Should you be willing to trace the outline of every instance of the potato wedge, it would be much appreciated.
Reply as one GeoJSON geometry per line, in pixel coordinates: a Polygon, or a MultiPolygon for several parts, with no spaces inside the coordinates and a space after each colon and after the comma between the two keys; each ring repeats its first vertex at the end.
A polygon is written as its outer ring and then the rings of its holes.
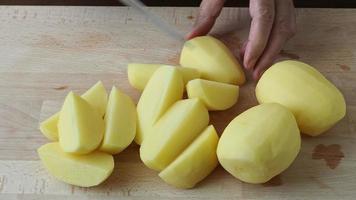
{"type": "Polygon", "coordinates": [[[59,140],[60,145],[64,152],[70,153],[81,154],[85,154],[89,153],[97,148],[100,144],[103,137],[104,131],[104,121],[98,111],[92,107],[89,103],[79,96],[71,92],[67,96],[60,112],[58,124],[59,140]]]}
{"type": "Polygon", "coordinates": [[[205,105],[209,110],[225,110],[233,106],[237,102],[239,94],[239,86],[235,85],[206,80],[200,79],[195,79],[188,82],[187,86],[187,93],[189,98],[199,98],[205,105]]]}
{"type": "Polygon", "coordinates": [[[219,82],[241,85],[245,82],[245,76],[241,66],[240,65],[233,54],[231,52],[222,42],[215,38],[211,36],[199,36],[201,37],[196,37],[190,40],[186,41],[181,52],[180,61],[180,66],[187,67],[197,69],[201,74],[201,78],[219,82]]]}
{"type": "MultiPolygon", "coordinates": [[[[100,81],[93,86],[85,92],[82,96],[89,104],[96,108],[101,115],[104,116],[107,103],[107,95],[106,90],[102,82],[100,81]]],[[[58,112],[53,115],[47,119],[40,123],[40,130],[44,136],[46,136],[49,140],[54,141],[58,141],[58,130],[57,128],[59,116],[59,112],[58,112]]]]}
{"type": "Polygon", "coordinates": [[[211,124],[169,165],[165,169],[158,174],[165,182],[178,188],[192,188],[199,182],[209,175],[216,167],[218,163],[216,152],[217,145],[219,138],[214,128],[211,124]]]}
{"type": "Polygon", "coordinates": [[[119,90],[114,86],[111,91],[109,98],[108,103],[106,114],[104,119],[105,123],[105,131],[102,143],[101,142],[100,150],[111,154],[115,154],[119,153],[132,143],[136,133],[136,127],[137,115],[136,108],[134,103],[130,97],[119,90]]]}
{"type": "Polygon", "coordinates": [[[201,101],[197,99],[188,99],[175,102],[168,110],[157,122],[152,129],[150,134],[144,140],[140,149],[140,156],[145,165],[152,169],[159,171],[163,170],[166,167],[198,136],[209,123],[209,115],[207,110],[201,101]]]}
{"type": "Polygon", "coordinates": [[[177,66],[173,66],[161,64],[146,64],[134,63],[130,63],[127,68],[128,74],[128,78],[131,85],[133,87],[139,90],[139,91],[143,91],[147,83],[153,74],[158,68],[163,66],[170,67],[174,67],[179,71],[182,73],[182,74],[184,85],[189,81],[200,77],[200,73],[195,69],[191,68],[185,68],[177,66]]]}
{"type": "Polygon", "coordinates": [[[62,151],[58,142],[53,143],[49,143],[42,146],[37,150],[39,156],[44,166],[50,174],[59,180],[73,185],[84,187],[88,187],[95,186],[107,179],[112,172],[114,168],[114,160],[112,155],[101,152],[93,152],[89,154],[85,155],[78,155],[66,153],[62,151]]]}
{"type": "Polygon", "coordinates": [[[184,86],[181,73],[175,68],[167,67],[161,67],[156,70],[149,81],[138,102],[137,107],[138,121],[137,132],[135,138],[135,142],[140,145],[146,137],[153,125],[163,114],[168,108],[178,100],[182,99],[184,86]]]}

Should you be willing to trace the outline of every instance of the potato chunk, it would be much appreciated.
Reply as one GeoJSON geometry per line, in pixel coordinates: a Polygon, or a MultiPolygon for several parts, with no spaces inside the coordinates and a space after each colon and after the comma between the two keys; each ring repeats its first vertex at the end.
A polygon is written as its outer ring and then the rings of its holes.
{"type": "Polygon", "coordinates": [[[219,138],[216,132],[214,127],[210,125],[182,152],[175,160],[162,171],[159,175],[163,180],[169,184],[179,188],[192,188],[212,172],[218,164],[216,152],[217,145],[219,138]]]}
{"type": "Polygon", "coordinates": [[[99,150],[112,154],[116,154],[120,152],[130,145],[134,138],[136,133],[136,124],[137,114],[135,105],[131,98],[119,90],[115,87],[113,87],[110,94],[106,114],[104,119],[105,121],[105,132],[103,140],[99,150]]]}
{"type": "Polygon", "coordinates": [[[104,121],[102,118],[101,114],[82,98],[71,91],[67,96],[60,112],[58,125],[59,139],[60,146],[62,147],[63,151],[68,153],[85,154],[90,152],[96,149],[100,144],[103,137],[104,131],[104,121]]]}
{"type": "Polygon", "coordinates": [[[101,152],[93,152],[89,154],[85,155],[78,155],[66,153],[61,150],[59,143],[55,142],[56,143],[49,143],[42,146],[37,150],[40,158],[43,164],[49,173],[61,181],[74,185],[84,187],[96,186],[108,178],[108,177],[112,172],[114,168],[114,160],[112,156],[108,154],[101,152]]]}
{"type": "Polygon", "coordinates": [[[186,41],[181,52],[180,61],[180,65],[184,67],[194,68],[201,72],[201,77],[209,80],[226,83],[242,85],[245,81],[245,76],[242,68],[234,56],[231,52],[222,42],[215,38],[211,36],[199,36],[201,37],[196,37],[190,40],[186,41]]]}
{"type": "Polygon", "coordinates": [[[145,165],[152,169],[159,171],[163,170],[166,167],[194,140],[209,123],[209,118],[208,111],[199,99],[187,99],[176,102],[157,122],[152,129],[151,132],[143,142],[140,151],[140,156],[145,165]]]}
{"type": "Polygon", "coordinates": [[[206,80],[200,79],[195,79],[188,82],[187,87],[187,93],[189,98],[199,98],[205,105],[209,110],[225,110],[233,106],[237,102],[239,93],[239,87],[235,85],[206,80]]]}
{"type": "Polygon", "coordinates": [[[167,67],[161,67],[156,70],[149,81],[140,98],[137,105],[138,123],[136,136],[134,141],[138,144],[141,144],[143,140],[147,137],[147,135],[154,124],[172,104],[181,99],[183,95],[183,89],[184,87],[181,73],[175,68],[167,67]]]}

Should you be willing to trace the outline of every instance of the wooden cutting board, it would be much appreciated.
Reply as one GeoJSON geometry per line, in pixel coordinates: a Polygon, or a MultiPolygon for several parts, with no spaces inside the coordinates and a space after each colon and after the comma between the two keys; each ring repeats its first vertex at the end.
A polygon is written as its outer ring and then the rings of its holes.
{"type": "MultiPolygon", "coordinates": [[[[219,167],[194,189],[188,190],[175,189],[164,183],[155,172],[145,167],[139,159],[138,146],[134,145],[115,157],[116,161],[115,171],[108,180],[98,187],[88,188],[79,188],[57,181],[47,173],[39,161],[36,149],[47,141],[38,130],[38,123],[58,110],[62,100],[70,90],[80,93],[101,79],[109,91],[113,84],[125,91],[137,101],[139,94],[127,83],[126,66],[128,62],[139,62],[177,64],[181,45],[167,37],[134,11],[128,8],[98,7],[23,7],[0,7],[0,199],[118,199],[173,199],[177,198],[186,199],[260,199],[353,199],[356,194],[356,20],[356,10],[338,9],[298,9],[298,33],[284,48],[281,57],[302,60],[314,66],[340,88],[347,101],[347,116],[324,135],[314,138],[303,136],[302,149],[294,163],[284,172],[266,184],[260,185],[245,184],[234,178],[219,167]]],[[[248,32],[248,9],[228,8],[222,12],[213,33],[221,39],[237,54],[248,32]]],[[[241,94],[238,105],[224,112],[211,112],[211,121],[217,128],[220,134],[226,125],[239,113],[256,104],[253,80],[241,87],[241,94]]],[[[153,8],[151,9],[183,32],[188,32],[196,16],[196,8],[153,8]]]]}

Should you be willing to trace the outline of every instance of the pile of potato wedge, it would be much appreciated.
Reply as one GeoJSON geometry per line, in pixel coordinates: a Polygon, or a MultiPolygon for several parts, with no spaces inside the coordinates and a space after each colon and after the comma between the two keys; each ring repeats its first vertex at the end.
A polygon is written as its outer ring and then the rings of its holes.
{"type": "Polygon", "coordinates": [[[88,187],[98,185],[108,178],[114,169],[114,160],[112,155],[120,153],[134,141],[139,145],[140,158],[147,167],[155,171],[166,183],[179,188],[192,188],[211,173],[219,163],[229,173],[240,180],[249,183],[264,183],[288,168],[299,153],[301,142],[300,133],[316,136],[328,130],[345,116],[346,106],[342,93],[318,71],[309,65],[298,61],[289,60],[276,63],[265,72],[257,84],[255,92],[259,104],[241,113],[233,119],[219,136],[209,119],[209,111],[221,111],[231,108],[238,102],[239,90],[246,80],[243,70],[234,56],[222,42],[212,36],[202,36],[186,41],[181,52],[180,62],[176,65],[131,63],[127,68],[129,83],[142,93],[136,105],[130,97],[114,86],[108,96],[105,88],[100,81],[80,96],[72,92],[68,93],[60,111],[40,124],[40,130],[52,142],[39,147],[38,154],[48,172],[61,181],[77,186],[88,187]],[[187,98],[183,98],[185,91],[187,98]]]}

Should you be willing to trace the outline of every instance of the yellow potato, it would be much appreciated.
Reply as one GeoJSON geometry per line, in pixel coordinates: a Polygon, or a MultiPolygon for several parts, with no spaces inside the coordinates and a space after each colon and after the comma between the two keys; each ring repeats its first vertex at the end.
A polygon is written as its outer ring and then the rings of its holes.
{"type": "Polygon", "coordinates": [[[181,99],[183,95],[183,90],[184,86],[181,74],[176,68],[166,67],[161,67],[155,71],[148,83],[139,100],[137,106],[138,122],[136,137],[135,142],[140,145],[154,124],[169,107],[177,101],[181,99]]]}
{"type": "Polygon", "coordinates": [[[292,113],[287,109],[279,104],[273,103],[259,105],[251,108],[239,115],[233,120],[229,124],[224,131],[218,143],[217,154],[220,164],[231,174],[235,177],[245,182],[252,183],[262,183],[266,182],[283,171],[290,166],[299,152],[301,143],[300,134],[296,121],[292,113]]]}
{"type": "Polygon", "coordinates": [[[191,68],[185,68],[177,66],[173,66],[161,64],[146,64],[133,63],[129,64],[127,69],[128,73],[128,78],[131,85],[132,86],[137,89],[141,91],[143,91],[147,83],[153,74],[158,68],[163,66],[170,67],[174,67],[182,73],[183,80],[184,84],[193,79],[198,78],[200,77],[200,73],[195,69],[191,68]]]}
{"type": "Polygon", "coordinates": [[[53,115],[47,119],[40,123],[40,130],[44,136],[46,136],[49,140],[54,141],[58,141],[58,131],[57,127],[59,116],[59,112],[57,112],[57,113],[53,115]]]}
{"type": "Polygon", "coordinates": [[[163,170],[166,167],[194,140],[209,123],[209,117],[208,112],[204,105],[197,99],[187,99],[179,101],[172,105],[169,109],[157,122],[152,129],[150,134],[146,137],[141,146],[140,151],[140,156],[145,165],[152,169],[159,171],[163,170]]]}
{"type": "Polygon", "coordinates": [[[219,138],[213,126],[210,125],[187,147],[176,159],[161,172],[160,171],[159,175],[162,179],[169,184],[179,188],[192,188],[199,182],[209,175],[215,168],[218,164],[216,152],[217,145],[219,138]]]}
{"type": "Polygon", "coordinates": [[[180,65],[184,67],[194,68],[201,72],[201,76],[202,78],[214,81],[241,85],[245,82],[245,76],[243,71],[240,65],[234,56],[226,46],[222,42],[215,38],[211,36],[200,36],[187,41],[184,45],[181,53],[180,60],[180,65]]]}
{"type": "Polygon", "coordinates": [[[319,72],[311,66],[301,62],[289,60],[290,61],[283,61],[275,64],[265,72],[259,81],[256,87],[256,96],[259,102],[262,103],[275,102],[283,105],[293,112],[301,132],[312,136],[316,136],[326,131],[345,116],[346,110],[345,100],[341,92],[319,72]]]}
{"type": "Polygon", "coordinates": [[[59,139],[60,146],[62,147],[63,151],[68,153],[85,154],[90,152],[96,149],[100,144],[103,137],[104,129],[104,121],[99,113],[88,103],[84,99],[77,95],[72,92],[70,92],[67,96],[60,112],[58,125],[59,139]]]}
{"type": "Polygon", "coordinates": [[[119,90],[113,87],[110,94],[106,114],[104,119],[105,121],[105,132],[102,143],[99,150],[112,154],[116,154],[120,152],[126,148],[133,140],[135,136],[136,132],[136,121],[137,117],[136,108],[134,103],[131,98],[119,90]]]}
{"type": "Polygon", "coordinates": [[[56,178],[64,182],[74,185],[84,187],[88,187],[95,186],[107,179],[112,172],[114,168],[114,160],[112,156],[108,154],[101,152],[94,152],[90,154],[84,155],[79,155],[71,154],[63,152],[58,143],[49,143],[42,146],[37,150],[40,158],[47,171],[56,178]]]}
{"type": "Polygon", "coordinates": [[[85,100],[93,107],[98,110],[98,113],[102,116],[104,116],[106,111],[107,103],[108,99],[108,95],[104,86],[102,82],[100,81],[93,86],[83,94],[80,96],[85,100]]]}
{"type": "Polygon", "coordinates": [[[205,105],[209,110],[225,110],[233,106],[237,102],[239,93],[239,87],[235,85],[206,80],[200,79],[195,79],[188,82],[187,86],[187,93],[189,98],[199,98],[205,105]]]}
{"type": "MultiPolygon", "coordinates": [[[[105,112],[107,101],[107,94],[104,86],[101,81],[99,81],[82,95],[82,98],[86,100],[88,103],[94,107],[104,116],[105,112]]],[[[57,113],[40,123],[40,129],[43,134],[44,135],[49,139],[53,141],[58,141],[58,131],[57,127],[59,115],[58,111],[57,113]]]]}
{"type": "Polygon", "coordinates": [[[149,64],[133,63],[129,63],[127,67],[128,79],[131,86],[141,91],[143,91],[146,85],[150,78],[157,69],[163,65],[159,64],[149,64]]]}

